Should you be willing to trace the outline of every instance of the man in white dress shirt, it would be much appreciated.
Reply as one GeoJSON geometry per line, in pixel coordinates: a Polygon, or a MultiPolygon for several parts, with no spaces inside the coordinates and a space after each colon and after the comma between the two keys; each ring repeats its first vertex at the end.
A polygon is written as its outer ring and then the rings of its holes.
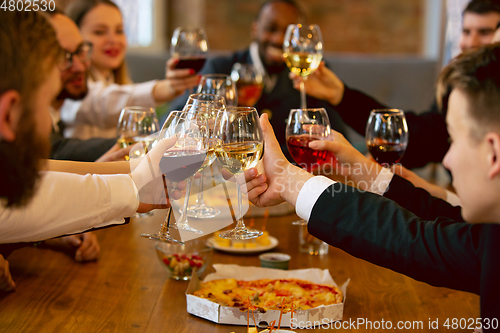
{"type": "MultiPolygon", "coordinates": [[[[0,244],[23,242],[34,242],[62,235],[79,232],[116,223],[116,219],[130,216],[136,212],[145,212],[155,208],[164,208],[168,206],[159,168],[159,161],[165,151],[174,143],[173,139],[162,140],[138,165],[132,167],[126,162],[116,162],[124,174],[98,175],[82,175],[59,172],[41,172],[50,151],[50,135],[53,127],[49,111],[53,100],[59,94],[61,86],[59,68],[63,65],[62,52],[53,29],[44,17],[34,12],[2,12],[0,14],[0,42],[2,49],[0,56],[0,151],[0,244]]],[[[7,289],[15,288],[4,260],[0,255],[0,287],[7,289]]],[[[172,197],[179,197],[178,191],[172,197]]]]}

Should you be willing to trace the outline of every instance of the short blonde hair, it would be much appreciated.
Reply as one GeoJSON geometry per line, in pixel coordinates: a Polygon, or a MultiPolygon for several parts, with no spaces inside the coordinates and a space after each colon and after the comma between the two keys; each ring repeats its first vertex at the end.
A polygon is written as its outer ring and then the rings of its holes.
{"type": "Polygon", "coordinates": [[[437,91],[437,97],[438,103],[441,109],[446,112],[448,105],[449,96],[454,89],[458,90],[465,94],[469,102],[468,114],[476,124],[472,124],[473,130],[471,134],[477,140],[481,140],[488,131],[500,129],[500,43],[495,43],[484,46],[477,49],[465,52],[460,55],[456,58],[446,67],[442,71],[438,80],[437,91]]]}

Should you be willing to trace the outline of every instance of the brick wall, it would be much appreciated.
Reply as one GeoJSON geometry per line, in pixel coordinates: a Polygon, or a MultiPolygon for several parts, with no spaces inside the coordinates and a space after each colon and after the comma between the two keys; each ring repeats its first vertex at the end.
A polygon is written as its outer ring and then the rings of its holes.
{"type": "MultiPolygon", "coordinates": [[[[318,24],[322,30],[326,52],[351,52],[393,54],[421,54],[423,42],[424,7],[426,2],[422,0],[299,0],[300,5],[306,11],[309,22],[318,24]]],[[[249,27],[260,6],[261,1],[238,0],[220,0],[216,1],[203,1],[205,14],[203,23],[207,31],[211,49],[216,50],[241,49],[246,47],[250,41],[249,27]]],[[[176,12],[175,15],[179,24],[183,21],[188,22],[190,17],[186,14],[176,12]]],[[[186,0],[171,0],[173,3],[186,0]]]]}
{"type": "MultiPolygon", "coordinates": [[[[323,33],[326,52],[350,52],[392,54],[406,54],[413,55],[422,53],[424,13],[425,0],[297,0],[307,14],[310,23],[315,23],[319,25],[323,33]]],[[[250,24],[255,17],[263,0],[157,0],[166,2],[167,6],[166,21],[167,30],[160,33],[168,42],[176,26],[202,26],[206,29],[211,50],[232,50],[246,48],[250,41],[250,24]]],[[[72,0],[56,0],[57,4],[62,8],[72,0]]]]}

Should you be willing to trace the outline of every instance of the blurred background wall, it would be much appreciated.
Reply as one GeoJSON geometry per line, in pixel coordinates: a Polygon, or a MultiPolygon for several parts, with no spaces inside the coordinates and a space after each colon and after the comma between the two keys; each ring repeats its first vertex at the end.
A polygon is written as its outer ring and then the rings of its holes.
{"type": "MultiPolygon", "coordinates": [[[[326,52],[337,52],[431,56],[438,56],[431,53],[429,43],[435,43],[434,48],[439,48],[441,33],[442,0],[297,0],[308,16],[308,22],[318,24],[323,32],[326,52]]],[[[258,0],[220,0],[216,1],[202,0],[116,0],[125,17],[131,46],[159,50],[168,48],[169,41],[173,31],[178,26],[201,26],[206,29],[211,50],[232,50],[245,48],[250,41],[249,26],[256,16],[262,2],[258,0]]],[[[72,0],[56,0],[57,6],[63,9],[72,0]]]]}

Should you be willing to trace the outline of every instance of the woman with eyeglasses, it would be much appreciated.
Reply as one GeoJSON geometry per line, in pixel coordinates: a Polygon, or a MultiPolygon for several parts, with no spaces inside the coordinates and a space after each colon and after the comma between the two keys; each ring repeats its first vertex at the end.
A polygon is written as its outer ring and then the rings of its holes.
{"type": "Polygon", "coordinates": [[[155,107],[171,100],[181,94],[187,89],[194,87],[198,84],[199,77],[189,69],[175,69],[175,65],[178,59],[171,58],[167,63],[166,78],[162,80],[156,80],[134,84],[129,77],[125,60],[127,41],[124,32],[123,19],[120,11],[116,4],[109,0],[74,0],[67,8],[66,13],[78,26],[84,40],[88,42],[91,47],[87,48],[84,44],[80,53],[74,55],[84,61],[89,59],[88,81],[89,93],[83,101],[76,101],[67,99],[61,108],[61,118],[65,125],[64,136],[82,139],[97,137],[111,138],[116,136],[116,125],[121,109],[126,106],[133,106],[155,107]],[[107,95],[106,104],[91,100],[97,90],[101,96],[107,95]]]}

